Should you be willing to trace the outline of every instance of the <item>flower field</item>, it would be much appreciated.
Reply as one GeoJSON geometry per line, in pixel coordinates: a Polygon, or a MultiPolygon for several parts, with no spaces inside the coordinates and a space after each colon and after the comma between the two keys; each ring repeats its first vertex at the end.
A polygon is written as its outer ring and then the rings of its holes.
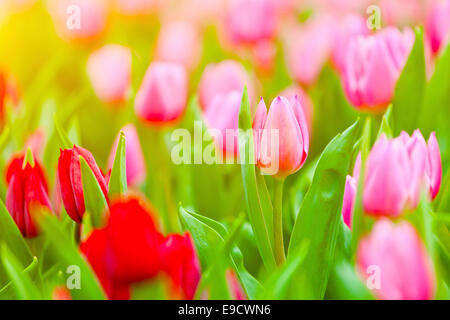
{"type": "Polygon", "coordinates": [[[4,0],[0,2],[0,218],[0,300],[131,300],[323,300],[450,300],[450,0],[207,0],[4,0]]]}

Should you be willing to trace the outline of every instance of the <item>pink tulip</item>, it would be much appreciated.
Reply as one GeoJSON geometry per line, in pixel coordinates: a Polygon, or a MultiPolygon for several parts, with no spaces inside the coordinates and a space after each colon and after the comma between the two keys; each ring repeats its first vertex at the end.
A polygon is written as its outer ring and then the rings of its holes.
{"type": "Polygon", "coordinates": [[[324,18],[320,18],[307,23],[296,29],[290,31],[287,37],[285,46],[286,60],[288,70],[293,78],[301,84],[306,85],[311,85],[315,82],[328,58],[331,49],[330,26],[330,21],[324,18]]]}
{"type": "Polygon", "coordinates": [[[405,221],[396,224],[385,218],[376,222],[370,234],[362,239],[359,244],[357,252],[357,264],[360,274],[366,279],[367,283],[373,285],[372,289],[375,296],[380,299],[393,300],[416,300],[433,299],[435,292],[435,275],[431,261],[421,240],[413,226],[405,221]]]}
{"type": "Polygon", "coordinates": [[[138,117],[155,124],[175,121],[181,116],[185,109],[187,101],[188,80],[186,71],[182,65],[166,62],[153,62],[147,70],[142,83],[136,96],[135,103],[135,111],[138,117]]]}
{"type": "Polygon", "coordinates": [[[414,41],[414,33],[409,29],[405,29],[403,33],[392,27],[389,27],[376,34],[364,37],[360,36],[351,40],[349,44],[344,67],[343,80],[345,92],[349,100],[356,108],[361,109],[377,110],[384,108],[388,105],[392,98],[395,86],[399,76],[405,64],[414,41]]]}
{"type": "Polygon", "coordinates": [[[261,41],[252,46],[252,53],[256,66],[264,71],[269,72],[273,70],[276,54],[276,48],[275,44],[271,41],[261,41]]]}
{"type": "Polygon", "coordinates": [[[357,180],[351,176],[347,174],[344,195],[342,209],[341,213],[343,218],[344,223],[351,229],[352,227],[353,211],[357,188],[357,180]]]}
{"type": "MultiPolygon", "coordinates": [[[[433,199],[436,197],[440,187],[442,175],[442,166],[439,147],[436,137],[435,132],[431,133],[427,144],[420,131],[416,129],[411,137],[404,131],[401,134],[399,139],[404,143],[407,149],[412,165],[415,166],[415,171],[419,171],[419,173],[412,175],[421,181],[416,183],[425,183],[425,187],[429,192],[430,197],[433,199]],[[421,161],[417,160],[423,158],[424,164],[422,165],[418,165],[421,161]]],[[[414,191],[415,199],[416,204],[420,195],[420,189],[414,191]]]]}
{"type": "Polygon", "coordinates": [[[278,19],[277,6],[276,1],[272,0],[230,0],[226,11],[225,24],[226,30],[232,42],[237,44],[244,43],[248,43],[253,44],[262,40],[267,40],[273,37],[276,31],[278,19]]]}
{"type": "Polygon", "coordinates": [[[364,192],[363,200],[365,212],[375,215],[385,215],[395,217],[399,216],[405,209],[414,210],[419,203],[421,190],[425,188],[431,199],[435,198],[439,190],[442,176],[442,167],[439,148],[434,132],[431,134],[427,145],[420,131],[416,130],[411,138],[405,131],[397,138],[388,140],[384,135],[376,142],[367,160],[364,192]]]}
{"type": "Polygon", "coordinates": [[[428,38],[431,45],[432,52],[436,54],[442,48],[447,44],[450,38],[450,0],[431,0],[432,5],[427,15],[426,22],[426,33],[428,38]]]}
{"type": "Polygon", "coordinates": [[[345,16],[341,21],[337,21],[335,26],[332,31],[333,35],[332,40],[332,60],[334,64],[338,71],[343,72],[345,65],[345,58],[349,43],[351,39],[355,38],[360,35],[365,36],[369,34],[369,29],[367,28],[366,21],[362,16],[354,14],[345,16]]]}
{"type": "Polygon", "coordinates": [[[100,49],[92,53],[88,59],[87,68],[89,77],[96,94],[101,101],[108,103],[120,102],[126,100],[131,84],[131,67],[132,59],[130,49],[119,45],[105,45],[100,49]]]}
{"type": "Polygon", "coordinates": [[[380,0],[380,7],[383,19],[387,24],[392,25],[400,26],[411,25],[415,25],[419,23],[423,20],[423,13],[424,9],[422,4],[420,0],[398,0],[394,1],[390,0],[380,0]]]}
{"type": "Polygon", "coordinates": [[[309,136],[307,123],[299,100],[296,96],[290,101],[280,96],[274,99],[266,116],[264,112],[266,108],[263,99],[259,104],[254,118],[253,129],[254,127],[256,138],[255,149],[258,165],[266,174],[270,174],[280,178],[283,178],[298,171],[303,165],[306,159],[309,149],[309,136]],[[263,130],[259,134],[258,130],[263,130]]]}
{"type": "Polygon", "coordinates": [[[307,121],[308,127],[311,133],[313,121],[313,112],[314,107],[312,101],[308,95],[300,86],[296,85],[293,85],[283,90],[280,94],[278,95],[286,97],[289,101],[290,100],[296,96],[297,96],[299,100],[307,121]]]}
{"type": "Polygon", "coordinates": [[[411,190],[415,190],[419,187],[412,183],[417,179],[412,179],[412,167],[407,150],[403,143],[397,139],[388,140],[383,134],[375,144],[367,160],[366,167],[365,182],[363,198],[364,209],[366,213],[374,215],[385,215],[395,217],[399,216],[403,212],[406,207],[410,207],[411,198],[411,190]]]}
{"type": "Polygon", "coordinates": [[[250,100],[252,102],[253,91],[252,84],[244,68],[237,62],[230,60],[225,60],[216,64],[211,64],[207,65],[202,75],[199,85],[199,99],[202,109],[206,111],[216,95],[221,94],[223,95],[232,91],[238,91],[242,92],[244,86],[247,86],[250,100]]]}
{"type": "Polygon", "coordinates": [[[217,94],[209,107],[204,113],[205,122],[214,138],[218,150],[228,157],[236,157],[238,154],[238,147],[237,130],[239,127],[239,112],[242,94],[240,91],[233,91],[223,94],[217,94]]]}
{"type": "Polygon", "coordinates": [[[109,11],[109,3],[105,0],[63,0],[59,1],[48,1],[49,10],[52,15],[58,34],[64,38],[70,40],[89,40],[95,38],[101,34],[106,28],[109,11]]]}
{"type": "Polygon", "coordinates": [[[178,63],[183,65],[188,70],[193,70],[198,64],[200,59],[202,46],[201,39],[198,31],[193,24],[182,21],[175,22],[171,22],[163,26],[160,32],[157,45],[156,56],[158,60],[178,63]]]}
{"type": "MultiPolygon", "coordinates": [[[[146,174],[146,169],[144,157],[141,146],[139,140],[138,134],[134,125],[132,124],[128,124],[121,129],[125,136],[126,140],[126,166],[127,182],[129,186],[137,186],[144,181],[146,174]]],[[[114,161],[117,149],[120,135],[119,134],[116,138],[109,156],[108,161],[108,168],[112,168],[114,161]]]]}

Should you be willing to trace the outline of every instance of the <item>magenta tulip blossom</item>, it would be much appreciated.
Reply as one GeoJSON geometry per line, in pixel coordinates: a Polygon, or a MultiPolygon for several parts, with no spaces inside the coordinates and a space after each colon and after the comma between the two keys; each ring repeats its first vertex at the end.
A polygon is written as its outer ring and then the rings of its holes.
{"type": "Polygon", "coordinates": [[[370,234],[362,239],[358,245],[357,256],[357,264],[359,272],[367,282],[375,296],[380,299],[397,300],[420,300],[431,299],[434,297],[436,285],[433,267],[427,252],[419,236],[413,226],[405,221],[396,224],[385,218],[376,222],[370,234]]]}
{"type": "Polygon", "coordinates": [[[185,109],[187,101],[188,80],[185,68],[180,64],[158,61],[151,64],[147,70],[141,85],[135,99],[135,111],[138,117],[151,123],[158,124],[175,121],[181,116],[185,109]]]}
{"type": "Polygon", "coordinates": [[[432,52],[436,54],[442,48],[447,44],[450,39],[450,0],[435,0],[431,1],[432,5],[428,13],[426,21],[426,33],[431,46],[432,52]]]}

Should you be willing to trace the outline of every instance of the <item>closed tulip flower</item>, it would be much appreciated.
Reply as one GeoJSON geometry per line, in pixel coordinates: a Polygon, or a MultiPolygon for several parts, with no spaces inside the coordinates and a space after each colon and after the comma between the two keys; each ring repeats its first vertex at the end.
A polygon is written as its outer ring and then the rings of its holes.
{"type": "Polygon", "coordinates": [[[107,185],[103,175],[96,163],[94,158],[88,150],[74,145],[72,149],[62,149],[60,152],[60,156],[58,162],[58,175],[61,194],[64,206],[69,216],[76,222],[81,223],[85,210],[84,194],[83,190],[80,160],[80,155],[85,160],[96,178],[103,193],[107,200],[107,185]]]}
{"type": "Polygon", "coordinates": [[[261,130],[260,139],[255,145],[258,146],[257,153],[257,162],[264,172],[268,173],[277,177],[283,178],[298,171],[303,165],[306,159],[309,149],[309,137],[308,128],[304,113],[298,98],[296,96],[290,101],[280,96],[274,99],[266,116],[264,112],[265,106],[264,101],[259,103],[254,120],[254,130],[261,130]],[[278,133],[278,139],[276,139],[276,133],[278,133]]]}
{"type": "Polygon", "coordinates": [[[162,266],[162,270],[167,273],[172,281],[172,296],[184,299],[193,299],[198,284],[200,279],[200,264],[189,232],[183,235],[177,234],[170,234],[162,240],[160,247],[162,266]]]}
{"type": "Polygon", "coordinates": [[[431,46],[432,52],[436,54],[447,44],[450,39],[450,0],[432,0],[431,3],[431,7],[428,13],[426,20],[426,34],[431,46]]]}
{"type": "Polygon", "coordinates": [[[218,94],[212,102],[208,109],[204,113],[204,118],[205,122],[213,136],[218,149],[222,153],[227,156],[234,157],[238,155],[238,138],[237,131],[239,127],[239,112],[242,94],[238,91],[233,91],[225,94],[218,94]]]}
{"type": "Polygon", "coordinates": [[[251,101],[253,90],[252,84],[243,66],[237,62],[230,60],[224,60],[224,61],[207,65],[202,75],[199,85],[199,101],[203,110],[207,109],[215,97],[217,95],[222,94],[223,95],[232,91],[237,91],[242,92],[245,85],[247,87],[250,100],[251,101]]]}
{"type": "Polygon", "coordinates": [[[314,107],[311,99],[305,91],[300,86],[296,85],[292,85],[279,93],[280,96],[284,96],[289,100],[293,99],[296,95],[298,98],[307,122],[311,134],[313,122],[313,115],[314,107]]]}
{"type": "Polygon", "coordinates": [[[354,204],[357,188],[357,180],[351,176],[347,174],[346,181],[342,208],[342,212],[341,212],[344,223],[351,229],[352,227],[352,223],[354,204]]]}
{"type": "Polygon", "coordinates": [[[431,199],[435,198],[439,190],[442,177],[442,167],[439,148],[434,132],[431,134],[427,145],[419,129],[410,137],[406,132],[402,132],[400,136],[394,139],[388,139],[383,135],[375,144],[371,151],[367,161],[364,192],[363,198],[365,211],[370,214],[396,217],[406,210],[414,210],[419,203],[421,190],[425,190],[431,199]]]}
{"type": "Polygon", "coordinates": [[[19,156],[12,159],[7,167],[6,178],[8,185],[6,196],[6,206],[13,219],[24,237],[34,237],[38,235],[38,230],[35,223],[35,216],[39,207],[45,207],[51,210],[51,204],[49,199],[47,182],[40,164],[34,159],[22,156],[19,156]]]}
{"type": "Polygon", "coordinates": [[[387,219],[381,219],[375,223],[371,233],[360,241],[357,252],[357,264],[360,274],[370,282],[373,287],[372,291],[377,298],[389,300],[418,300],[433,299],[435,292],[435,276],[432,264],[424,246],[419,236],[413,226],[409,223],[405,221],[396,224],[387,219]]]}
{"type": "MultiPolygon", "coordinates": [[[[126,140],[126,168],[127,182],[129,186],[136,186],[143,182],[145,178],[146,174],[146,168],[145,161],[141,146],[139,140],[138,134],[134,125],[132,124],[128,124],[121,129],[125,136],[126,140]]],[[[108,159],[108,167],[111,169],[113,165],[119,141],[120,134],[116,138],[108,159]]]]}
{"type": "Polygon", "coordinates": [[[176,121],[181,116],[185,109],[187,101],[188,81],[186,70],[182,65],[166,62],[153,62],[147,70],[141,85],[135,99],[135,111],[139,118],[154,124],[158,124],[176,121]]]}
{"type": "Polygon", "coordinates": [[[262,40],[272,39],[277,29],[278,16],[276,0],[231,0],[226,10],[225,27],[228,35],[232,42],[239,44],[253,44],[262,40]]]}
{"type": "Polygon", "coordinates": [[[157,60],[172,62],[181,64],[188,70],[193,70],[198,65],[201,55],[202,44],[199,32],[193,24],[185,21],[177,21],[173,22],[170,22],[164,25],[161,30],[158,39],[156,53],[157,60]]]}
{"type": "Polygon", "coordinates": [[[359,109],[363,109],[377,111],[386,107],[391,101],[397,81],[405,64],[414,41],[414,33],[409,29],[405,29],[403,33],[393,27],[389,27],[376,34],[364,37],[362,36],[352,39],[348,45],[343,74],[344,89],[347,96],[352,105],[359,109]]]}
{"type": "Polygon", "coordinates": [[[88,60],[87,67],[88,74],[96,94],[100,100],[106,103],[112,103],[125,101],[130,88],[131,80],[131,53],[128,48],[118,45],[105,45],[105,46],[91,54],[88,60]]]}

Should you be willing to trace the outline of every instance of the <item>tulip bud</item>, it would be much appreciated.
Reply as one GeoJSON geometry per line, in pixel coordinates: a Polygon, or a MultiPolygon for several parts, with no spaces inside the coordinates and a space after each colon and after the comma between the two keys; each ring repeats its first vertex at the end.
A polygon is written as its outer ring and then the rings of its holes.
{"type": "Polygon", "coordinates": [[[122,102],[127,99],[127,94],[130,88],[131,78],[131,53],[128,48],[118,45],[105,45],[105,46],[91,54],[88,60],[87,67],[88,74],[96,94],[101,101],[108,103],[122,102]]]}
{"type": "Polygon", "coordinates": [[[166,62],[153,62],[149,67],[145,75],[142,83],[136,96],[135,105],[135,113],[141,118],[151,123],[162,123],[174,121],[180,117],[184,111],[186,106],[187,101],[188,81],[186,71],[182,65],[166,62]]]}
{"type": "Polygon", "coordinates": [[[380,299],[395,300],[417,300],[432,299],[435,292],[435,276],[431,261],[422,242],[413,226],[405,221],[395,224],[387,219],[381,219],[375,223],[371,233],[360,241],[357,252],[357,265],[360,273],[366,280],[376,297],[380,299]]]}
{"type": "Polygon", "coordinates": [[[6,206],[13,219],[24,237],[34,237],[38,235],[38,231],[35,224],[35,219],[36,211],[39,206],[46,207],[51,211],[51,205],[48,194],[48,186],[41,166],[32,156],[30,151],[31,158],[21,156],[13,158],[7,167],[6,178],[8,185],[6,196],[6,206]]]}
{"type": "Polygon", "coordinates": [[[238,136],[237,131],[239,127],[239,112],[242,94],[236,90],[225,94],[218,94],[204,113],[204,120],[214,138],[217,147],[224,155],[234,157],[238,155],[238,136]]]}
{"type": "MultiPolygon", "coordinates": [[[[129,124],[124,127],[120,130],[124,133],[126,140],[126,168],[127,182],[129,186],[136,186],[143,182],[145,178],[146,174],[146,167],[144,157],[139,140],[138,134],[134,125],[133,124],[129,124]]],[[[109,156],[108,161],[108,167],[111,169],[113,165],[119,141],[120,133],[116,138],[109,156]]]]}
{"type": "MultiPolygon", "coordinates": [[[[407,149],[408,153],[413,169],[412,177],[417,180],[414,185],[425,184],[425,188],[429,191],[430,198],[434,199],[436,197],[440,187],[442,175],[442,167],[439,146],[434,132],[431,133],[427,144],[420,131],[416,129],[411,137],[406,132],[402,132],[399,138],[407,149]]],[[[417,205],[420,194],[420,188],[411,191],[414,196],[414,204],[417,205]]]]}
{"type": "Polygon", "coordinates": [[[215,97],[215,96],[220,94],[224,95],[232,91],[237,91],[242,92],[245,85],[247,87],[250,100],[252,102],[253,88],[245,69],[237,62],[230,60],[225,60],[216,64],[208,64],[202,75],[199,85],[199,101],[203,110],[207,110],[207,109],[215,97]]]}
{"type": "Polygon", "coordinates": [[[93,156],[88,150],[74,145],[73,149],[61,149],[58,164],[58,175],[61,194],[64,206],[69,216],[76,222],[81,223],[85,210],[85,206],[82,179],[80,160],[79,157],[82,156],[92,171],[106,199],[107,199],[107,186],[102,173],[97,165],[93,156]]]}
{"type": "Polygon", "coordinates": [[[377,141],[371,151],[367,160],[363,200],[364,208],[365,212],[375,215],[386,215],[396,217],[400,215],[406,207],[410,207],[411,199],[411,191],[417,187],[412,185],[412,181],[411,177],[412,169],[406,148],[401,141],[395,139],[389,140],[383,134],[377,141]]]}
{"type": "Polygon", "coordinates": [[[202,45],[200,36],[194,25],[187,22],[180,21],[176,22],[173,22],[163,25],[159,35],[156,52],[156,56],[158,60],[172,62],[181,64],[188,70],[193,70],[198,65],[201,55],[201,47],[202,45]]]}
{"type": "Polygon", "coordinates": [[[303,85],[312,85],[316,80],[329,56],[331,47],[330,28],[330,22],[324,19],[316,19],[300,27],[290,31],[285,42],[286,61],[289,72],[294,79],[303,85]]]}
{"type": "Polygon", "coordinates": [[[162,268],[171,278],[173,285],[173,296],[185,299],[193,299],[198,284],[200,279],[200,266],[198,258],[193,245],[191,237],[189,233],[185,233],[184,235],[174,234],[168,235],[163,241],[160,247],[161,255],[161,260],[163,264],[162,268]]]}
{"type": "Polygon", "coordinates": [[[431,45],[432,52],[436,54],[447,44],[450,39],[450,0],[435,0],[431,2],[431,8],[427,14],[426,23],[426,31],[427,37],[431,45]]]}
{"type": "Polygon", "coordinates": [[[225,16],[225,27],[231,41],[238,44],[243,43],[248,43],[253,44],[259,41],[271,39],[275,34],[278,21],[277,2],[273,0],[231,0],[227,8],[225,16]]]}
{"type": "Polygon", "coordinates": [[[346,55],[343,77],[344,89],[347,96],[351,103],[358,109],[367,109],[375,111],[385,108],[391,101],[395,87],[400,74],[405,64],[414,41],[414,33],[409,29],[405,29],[403,33],[392,27],[389,27],[376,34],[364,37],[360,36],[350,41],[346,55]]]}
{"type": "Polygon", "coordinates": [[[442,167],[439,148],[434,132],[431,134],[427,145],[420,131],[416,130],[411,137],[404,131],[398,138],[388,140],[384,135],[376,142],[367,160],[364,194],[364,207],[366,212],[377,215],[386,215],[395,217],[399,215],[406,209],[412,210],[416,208],[420,199],[421,190],[426,190],[431,199],[435,198],[439,190],[442,176],[442,167]]]}
{"type": "Polygon", "coordinates": [[[273,100],[265,121],[264,122],[262,113],[264,102],[260,103],[254,121],[254,130],[262,130],[259,142],[255,143],[257,163],[260,168],[267,174],[275,175],[276,177],[283,178],[298,171],[303,165],[306,159],[309,149],[309,137],[307,123],[299,99],[295,97],[289,101],[285,98],[279,96],[273,100]]]}

